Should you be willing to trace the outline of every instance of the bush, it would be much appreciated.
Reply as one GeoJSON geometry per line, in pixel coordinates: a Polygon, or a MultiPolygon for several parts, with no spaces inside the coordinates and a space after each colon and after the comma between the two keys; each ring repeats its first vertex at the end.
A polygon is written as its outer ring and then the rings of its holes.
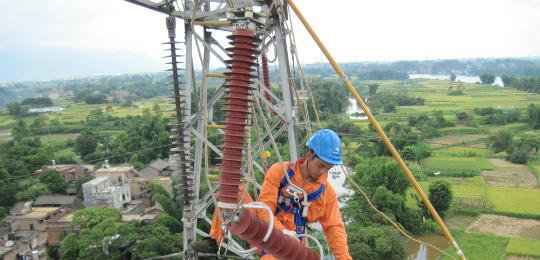
{"type": "Polygon", "coordinates": [[[435,233],[440,231],[440,230],[436,221],[430,218],[425,218],[421,226],[422,231],[425,233],[435,233]]]}
{"type": "Polygon", "coordinates": [[[456,113],[456,118],[459,120],[464,120],[468,118],[468,116],[466,112],[462,111],[456,113]]]}
{"type": "Polygon", "coordinates": [[[455,177],[468,177],[479,176],[481,172],[477,169],[466,168],[462,169],[442,169],[426,168],[421,169],[421,173],[427,176],[434,176],[455,177]],[[440,173],[436,175],[435,174],[435,173],[440,173]]]}

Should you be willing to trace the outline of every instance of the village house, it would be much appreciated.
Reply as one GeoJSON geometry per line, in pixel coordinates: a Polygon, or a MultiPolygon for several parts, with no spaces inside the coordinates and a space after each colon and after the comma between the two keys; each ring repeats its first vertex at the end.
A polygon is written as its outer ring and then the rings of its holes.
{"type": "Polygon", "coordinates": [[[71,223],[73,214],[69,213],[56,220],[48,222],[46,230],[48,243],[49,246],[59,247],[64,238],[70,233],[73,232],[77,233],[81,231],[79,226],[71,228],[71,223]]]}
{"type": "Polygon", "coordinates": [[[38,255],[40,259],[45,256],[46,251],[47,235],[46,231],[48,223],[58,220],[64,216],[66,212],[58,207],[32,207],[27,203],[18,203],[15,209],[11,211],[12,215],[6,217],[4,220],[9,226],[10,232],[8,235],[7,240],[4,244],[7,249],[0,250],[0,255],[5,259],[14,259],[33,256],[32,254],[38,255]]]}
{"type": "Polygon", "coordinates": [[[93,175],[94,166],[85,164],[62,164],[56,165],[53,159],[53,165],[45,165],[40,168],[34,172],[34,177],[37,179],[41,173],[47,170],[52,168],[59,172],[61,177],[68,182],[73,182],[77,181],[82,178],[93,175]]]}
{"type": "Polygon", "coordinates": [[[65,209],[81,209],[85,207],[82,200],[76,196],[56,195],[43,195],[38,197],[34,203],[34,206],[45,207],[59,207],[65,209]]]}
{"type": "Polygon", "coordinates": [[[170,176],[172,172],[171,168],[167,162],[160,159],[157,159],[152,162],[146,166],[146,167],[139,171],[139,175],[147,179],[151,179],[156,178],[159,176],[170,176]]]}
{"type": "Polygon", "coordinates": [[[124,177],[121,175],[115,175],[112,177],[104,176],[100,176],[82,185],[85,208],[92,207],[104,207],[110,205],[115,208],[121,208],[125,202],[131,201],[131,196],[130,185],[125,178],[120,181],[119,177],[124,177]],[[112,179],[114,179],[117,185],[113,185],[112,179]]]}
{"type": "Polygon", "coordinates": [[[110,184],[114,186],[120,186],[127,182],[129,178],[132,178],[133,174],[133,169],[130,167],[103,167],[94,172],[96,177],[101,177],[105,176],[110,178],[110,184]]]}

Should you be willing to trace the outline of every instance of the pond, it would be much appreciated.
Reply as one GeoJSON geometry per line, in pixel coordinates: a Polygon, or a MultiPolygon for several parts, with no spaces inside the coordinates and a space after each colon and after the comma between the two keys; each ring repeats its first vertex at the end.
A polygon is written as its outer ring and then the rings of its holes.
{"type": "MultiPolygon", "coordinates": [[[[433,248],[423,245],[425,244],[420,244],[414,241],[408,240],[406,244],[407,256],[407,260],[429,260],[436,259],[441,253],[433,248]]],[[[414,238],[423,242],[428,243],[444,251],[450,244],[449,243],[446,237],[436,234],[428,234],[424,235],[417,236],[414,238]]]]}
{"type": "MultiPolygon", "coordinates": [[[[445,80],[450,80],[450,75],[444,75],[422,74],[409,74],[409,78],[411,79],[420,78],[430,79],[445,80]]],[[[456,82],[473,83],[481,82],[479,76],[463,75],[456,75],[456,82]]],[[[505,86],[504,85],[500,76],[496,76],[493,85],[501,86],[505,86]]]]}

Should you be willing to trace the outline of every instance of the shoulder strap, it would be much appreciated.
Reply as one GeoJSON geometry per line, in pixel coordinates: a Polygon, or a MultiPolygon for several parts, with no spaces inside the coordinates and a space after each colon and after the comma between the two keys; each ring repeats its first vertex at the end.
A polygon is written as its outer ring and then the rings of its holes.
{"type": "MultiPolygon", "coordinates": [[[[289,179],[293,180],[292,179],[294,175],[294,171],[292,169],[293,165],[294,167],[295,162],[289,166],[289,167],[286,174],[288,174],[289,178],[289,179]]],[[[284,177],[280,183],[279,191],[280,190],[285,187],[288,184],[286,176],[284,176],[284,177]]]]}

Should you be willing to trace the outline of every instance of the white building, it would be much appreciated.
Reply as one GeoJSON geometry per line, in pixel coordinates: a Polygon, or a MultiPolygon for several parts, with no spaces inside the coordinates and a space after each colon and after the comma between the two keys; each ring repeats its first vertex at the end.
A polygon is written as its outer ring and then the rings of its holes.
{"type": "Polygon", "coordinates": [[[131,201],[131,196],[130,185],[125,179],[121,182],[115,182],[116,186],[111,185],[110,177],[106,176],[102,176],[94,179],[82,185],[83,194],[84,200],[84,204],[85,208],[92,207],[96,207],[100,206],[111,205],[116,208],[122,208],[123,204],[131,201]]]}

